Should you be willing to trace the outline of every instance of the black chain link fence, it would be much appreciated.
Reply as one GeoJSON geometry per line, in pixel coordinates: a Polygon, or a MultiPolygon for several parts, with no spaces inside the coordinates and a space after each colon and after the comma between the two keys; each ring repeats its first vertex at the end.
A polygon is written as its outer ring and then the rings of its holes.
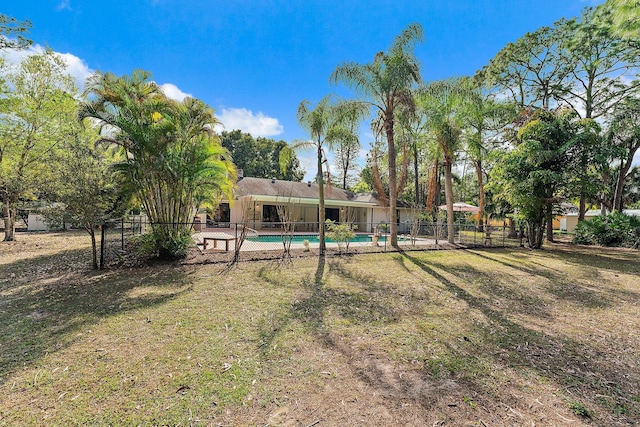
{"type": "MultiPolygon", "coordinates": [[[[371,252],[381,252],[401,250],[428,250],[461,247],[516,247],[522,245],[522,239],[505,225],[493,225],[481,227],[470,223],[455,223],[454,228],[453,243],[449,243],[446,222],[433,222],[420,221],[398,223],[398,249],[390,246],[389,223],[358,223],[351,238],[336,241],[326,238],[326,249],[328,253],[348,252],[352,253],[371,252]]],[[[236,249],[244,256],[235,259],[248,259],[265,258],[257,255],[270,253],[277,257],[294,251],[315,252],[319,250],[319,223],[302,222],[287,224],[274,222],[268,223],[212,223],[202,224],[195,222],[193,226],[194,230],[194,243],[202,254],[215,254],[216,260],[223,261],[233,261],[236,249]]],[[[132,237],[151,231],[151,225],[143,215],[129,218],[110,221],[102,229],[104,239],[100,249],[101,256],[100,261],[101,266],[117,264],[139,248],[132,237]]]]}

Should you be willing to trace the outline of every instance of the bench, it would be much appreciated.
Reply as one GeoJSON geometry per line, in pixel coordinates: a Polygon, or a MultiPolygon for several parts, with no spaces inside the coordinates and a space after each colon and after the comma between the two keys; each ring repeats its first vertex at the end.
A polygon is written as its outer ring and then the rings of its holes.
{"type": "Polygon", "coordinates": [[[230,241],[234,241],[234,242],[238,239],[235,237],[203,237],[203,250],[207,250],[207,243],[211,241],[213,241],[213,249],[217,249],[217,246],[218,242],[224,242],[225,244],[225,251],[229,251],[229,243],[230,241]]]}

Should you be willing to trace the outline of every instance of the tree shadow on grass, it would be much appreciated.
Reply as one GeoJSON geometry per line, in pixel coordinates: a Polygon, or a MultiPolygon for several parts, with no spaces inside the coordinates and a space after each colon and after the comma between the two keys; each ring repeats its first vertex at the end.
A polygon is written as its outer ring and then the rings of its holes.
{"type": "MultiPolygon", "coordinates": [[[[500,311],[489,306],[487,300],[476,297],[438,272],[436,268],[451,272],[450,266],[435,266],[427,265],[418,258],[405,253],[404,256],[423,271],[445,286],[448,291],[464,301],[472,308],[482,313],[490,324],[476,326],[480,342],[470,343],[468,349],[455,356],[466,358],[481,356],[493,361],[496,366],[506,365],[516,369],[531,369],[539,375],[560,385],[565,390],[571,389],[575,395],[589,397],[592,402],[598,401],[598,396],[608,396],[617,403],[613,405],[603,407],[614,419],[619,417],[621,421],[640,420],[640,411],[637,376],[633,377],[627,374],[634,367],[625,365],[619,360],[612,363],[611,355],[605,354],[590,346],[588,342],[561,335],[553,335],[531,329],[509,319],[500,311]],[[614,408],[624,408],[623,413],[614,408]]],[[[466,381],[474,382],[473,377],[467,377],[466,381]]]]}
{"type": "MultiPolygon", "coordinates": [[[[556,384],[561,395],[570,395],[593,406],[598,402],[598,396],[609,396],[609,404],[599,403],[598,411],[606,413],[599,421],[609,418],[625,422],[638,419],[640,411],[637,375],[628,375],[633,368],[626,359],[605,353],[590,345],[587,338],[548,333],[519,323],[508,316],[515,310],[533,305],[527,313],[548,319],[550,313],[542,308],[543,300],[515,299],[511,307],[496,307],[490,299],[494,292],[507,292],[491,286],[491,276],[470,265],[458,268],[422,262],[419,254],[400,253],[401,258],[418,268],[409,272],[418,283],[433,283],[433,279],[454,299],[464,301],[470,309],[482,315],[485,321],[477,322],[452,317],[451,321],[462,321],[468,336],[449,336],[442,340],[437,358],[433,359],[425,353],[424,369],[400,367],[374,343],[367,351],[353,342],[357,337],[347,339],[333,331],[327,315],[331,312],[354,324],[365,324],[374,327],[396,323],[409,313],[406,308],[396,309],[391,301],[404,296],[394,291],[393,278],[386,278],[387,283],[382,283],[376,274],[350,268],[346,263],[319,258],[315,273],[304,276],[301,280],[305,295],[290,306],[272,328],[263,330],[261,347],[271,348],[271,342],[292,321],[301,322],[328,349],[342,356],[354,375],[386,397],[385,404],[396,409],[404,403],[420,406],[425,411],[431,411],[443,397],[462,400],[469,391],[485,391],[478,396],[490,407],[497,407],[506,399],[519,402],[519,396],[510,396],[508,391],[497,392],[487,388],[489,383],[498,388],[502,386],[492,375],[492,369],[510,369],[527,379],[532,372],[539,382],[556,384]],[[471,293],[464,284],[473,275],[479,276],[487,296],[479,297],[471,293]],[[354,291],[339,283],[328,282],[327,270],[345,282],[356,284],[354,291]]],[[[429,302],[416,297],[416,307],[429,302]]],[[[529,268],[527,274],[536,275],[536,269],[529,268]]],[[[428,339],[416,334],[414,340],[428,339]]],[[[505,422],[498,415],[495,423],[505,422]]],[[[557,277],[544,270],[552,279],[557,277]]]]}
{"type": "Polygon", "coordinates": [[[475,297],[484,304],[488,306],[494,307],[498,304],[503,304],[502,309],[507,309],[513,312],[534,315],[537,317],[546,318],[550,318],[549,307],[547,301],[532,294],[526,289],[522,289],[517,286],[512,286],[512,283],[503,283],[492,274],[475,268],[471,265],[467,264],[441,264],[434,260],[430,260],[430,266],[438,268],[460,278],[462,282],[466,283],[472,286],[477,286],[484,296],[475,297]]]}
{"type": "Polygon", "coordinates": [[[614,248],[592,247],[585,248],[583,247],[567,246],[554,248],[554,250],[544,252],[550,257],[556,259],[560,259],[564,262],[577,265],[593,267],[608,270],[622,274],[632,274],[640,276],[640,251],[636,250],[614,248]]]}
{"type": "Polygon", "coordinates": [[[365,351],[350,340],[343,339],[333,331],[330,323],[326,317],[329,312],[336,314],[352,324],[383,327],[400,321],[402,316],[423,307],[428,300],[428,296],[421,294],[411,295],[392,289],[389,283],[380,283],[379,275],[353,271],[341,260],[326,261],[325,257],[320,257],[314,274],[302,278],[301,284],[306,293],[305,297],[296,301],[285,315],[281,316],[276,326],[262,332],[260,347],[264,354],[272,347],[272,342],[278,335],[292,321],[302,322],[310,332],[314,334],[326,348],[339,354],[346,360],[349,370],[364,383],[374,388],[377,393],[386,397],[385,404],[394,409],[405,402],[418,402],[426,411],[445,394],[456,387],[455,383],[449,379],[434,381],[425,377],[415,370],[404,372],[400,377],[392,362],[374,346],[365,351]],[[335,276],[356,286],[346,286],[342,283],[329,287],[326,274],[327,269],[335,276]],[[398,309],[394,302],[401,298],[407,303],[398,309]]]}
{"type": "MultiPolygon", "coordinates": [[[[76,273],[59,266],[60,259],[53,255],[33,258],[29,261],[36,266],[42,266],[55,261],[57,266],[38,270],[39,274],[29,275],[29,270],[17,270],[24,265],[22,261],[2,266],[3,270],[21,272],[26,275],[19,275],[1,285],[0,316],[0,384],[4,383],[16,370],[35,364],[45,355],[62,350],[75,342],[80,331],[87,326],[114,315],[162,304],[192,289],[188,275],[172,266],[109,271],[76,273]]],[[[83,250],[68,253],[72,257],[83,250]]]]}
{"type": "Polygon", "coordinates": [[[490,254],[480,251],[466,251],[469,253],[486,260],[495,262],[533,276],[542,276],[549,281],[544,286],[549,293],[560,299],[573,301],[577,304],[591,308],[605,308],[611,306],[614,302],[622,300],[627,301],[640,302],[640,287],[638,292],[604,286],[600,286],[601,280],[609,280],[602,277],[601,270],[608,270],[615,274],[630,274],[638,277],[637,283],[640,283],[640,257],[638,253],[609,251],[605,254],[595,254],[590,251],[582,251],[576,252],[563,249],[558,249],[543,251],[544,256],[579,268],[583,277],[589,277],[590,284],[564,271],[552,269],[547,265],[533,261],[531,255],[524,259],[529,266],[525,268],[518,260],[522,253],[510,251],[502,252],[515,259],[511,262],[507,262],[494,253],[490,254]]]}
{"type": "Polygon", "coordinates": [[[470,250],[465,249],[464,252],[472,254],[475,256],[479,257],[491,262],[495,262],[518,271],[531,275],[541,276],[551,280],[557,279],[557,272],[549,269],[545,266],[541,266],[544,268],[533,268],[515,260],[512,262],[495,256],[491,256],[492,251],[470,250]]]}
{"type": "MultiPolygon", "coordinates": [[[[375,278],[365,275],[350,276],[351,280],[356,280],[364,287],[363,291],[351,291],[336,289],[326,286],[325,274],[327,267],[327,262],[325,256],[319,256],[314,274],[302,277],[301,284],[306,295],[296,301],[284,315],[277,321],[275,326],[263,328],[260,334],[260,346],[263,353],[272,347],[272,342],[287,326],[293,320],[302,322],[308,330],[319,334],[324,340],[327,327],[325,320],[325,312],[329,309],[333,310],[345,319],[354,324],[369,323],[387,323],[397,320],[398,314],[391,306],[379,304],[373,294],[376,290],[375,278]]],[[[331,261],[328,266],[330,271],[337,274],[342,274],[346,277],[347,272],[340,267],[340,261],[331,261]]],[[[277,280],[272,277],[267,280],[273,285],[278,285],[277,280]]]]}

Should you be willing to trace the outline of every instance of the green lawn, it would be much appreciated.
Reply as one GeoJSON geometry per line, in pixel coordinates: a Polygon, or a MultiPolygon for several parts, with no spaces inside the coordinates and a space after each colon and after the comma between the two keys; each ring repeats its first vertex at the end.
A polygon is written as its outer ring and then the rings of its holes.
{"type": "Polygon", "coordinates": [[[640,423],[640,251],[582,248],[556,244],[538,252],[521,249],[464,250],[369,254],[322,259],[304,258],[283,265],[273,261],[246,263],[226,272],[223,265],[156,265],[95,273],[84,269],[89,262],[85,235],[17,235],[21,242],[0,244],[0,425],[284,425],[295,426],[326,425],[626,425],[640,423]]]}

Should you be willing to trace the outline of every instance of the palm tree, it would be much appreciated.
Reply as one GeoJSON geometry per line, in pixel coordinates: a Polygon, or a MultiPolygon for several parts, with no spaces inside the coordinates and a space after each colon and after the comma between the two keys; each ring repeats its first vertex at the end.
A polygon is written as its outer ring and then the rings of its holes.
{"type": "MultiPolygon", "coordinates": [[[[419,172],[420,159],[424,156],[427,142],[426,135],[426,118],[417,112],[412,104],[409,108],[400,108],[396,115],[398,124],[400,124],[401,140],[406,151],[410,152],[410,156],[413,163],[414,205],[417,207],[421,205],[419,181],[420,177],[419,172]]],[[[403,174],[407,169],[404,165],[408,165],[409,159],[409,154],[404,153],[403,162],[403,174]]]]}
{"type": "Polygon", "coordinates": [[[390,245],[397,246],[397,215],[396,211],[398,190],[397,185],[396,152],[394,132],[395,109],[401,105],[413,104],[412,87],[421,81],[419,63],[413,52],[414,44],[422,39],[423,29],[419,24],[415,23],[410,25],[397,36],[392,45],[386,52],[379,52],[371,63],[361,64],[352,62],[340,64],[329,78],[332,83],[342,82],[357,92],[365,104],[378,110],[382,117],[388,148],[389,186],[390,245]]]}
{"type": "Polygon", "coordinates": [[[162,258],[182,256],[191,240],[191,227],[195,211],[203,204],[212,204],[224,194],[231,200],[231,192],[235,177],[235,168],[228,153],[213,132],[213,127],[217,122],[211,109],[200,101],[188,98],[181,103],[168,99],[156,84],[150,81],[150,74],[143,71],[135,71],[132,76],[118,77],[112,74],[96,74],[86,90],[93,96],[92,100],[81,105],[78,115],[81,120],[91,118],[102,127],[101,142],[114,145],[120,148],[125,160],[116,166],[117,170],[126,176],[151,221],[153,244],[158,255],[162,258]]]}
{"type": "Polygon", "coordinates": [[[298,142],[286,149],[281,150],[280,157],[280,164],[283,169],[288,163],[293,151],[303,148],[312,148],[316,151],[317,161],[317,181],[319,188],[319,208],[318,215],[319,225],[320,255],[324,254],[326,249],[324,224],[325,218],[325,208],[323,164],[327,162],[325,148],[332,149],[337,142],[355,139],[354,128],[351,124],[353,120],[362,117],[363,108],[355,103],[335,103],[332,96],[328,95],[318,102],[315,107],[311,109],[311,104],[308,100],[304,100],[298,105],[297,117],[298,123],[310,136],[311,140],[298,142]]]}
{"type": "Polygon", "coordinates": [[[490,150],[487,141],[487,133],[494,136],[506,126],[515,114],[515,105],[496,101],[483,92],[481,88],[470,79],[466,78],[461,81],[465,91],[463,101],[462,121],[468,130],[466,141],[467,153],[475,169],[479,196],[479,204],[478,222],[479,230],[483,231],[484,219],[485,197],[484,161],[490,150]]]}
{"type": "Polygon", "coordinates": [[[454,223],[452,170],[455,152],[459,144],[462,131],[461,127],[460,114],[464,92],[460,79],[454,79],[433,82],[419,91],[418,102],[419,107],[427,117],[427,126],[434,135],[443,158],[445,178],[445,193],[447,209],[447,227],[448,239],[449,243],[454,243],[454,223]]]}

